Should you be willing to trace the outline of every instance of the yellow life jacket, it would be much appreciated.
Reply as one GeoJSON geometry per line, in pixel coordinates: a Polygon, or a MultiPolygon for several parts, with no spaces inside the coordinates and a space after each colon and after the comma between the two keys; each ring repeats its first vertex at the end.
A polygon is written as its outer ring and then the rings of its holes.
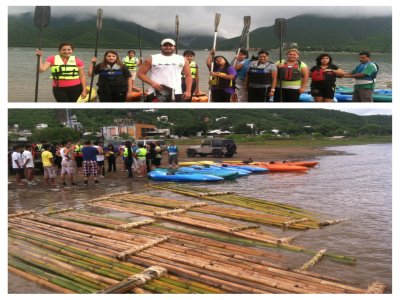
{"type": "Polygon", "coordinates": [[[60,55],[55,55],[54,65],[51,68],[51,74],[53,74],[49,77],[56,80],[70,80],[79,79],[79,69],[77,66],[76,61],[76,57],[71,55],[68,59],[67,63],[65,64],[60,55]]]}
{"type": "MultiPolygon", "coordinates": [[[[211,85],[218,88],[226,88],[233,87],[234,85],[234,81],[232,80],[222,78],[218,76],[211,76],[211,85]]],[[[228,74],[221,72],[218,73],[225,75],[229,75],[228,74]]]]}
{"type": "Polygon", "coordinates": [[[138,151],[137,155],[139,159],[143,159],[144,160],[146,158],[147,150],[146,148],[139,148],[138,151]]]}
{"type": "MultiPolygon", "coordinates": [[[[193,79],[195,78],[197,73],[198,69],[197,65],[195,61],[190,62],[190,66],[189,64],[191,74],[193,79]]],[[[183,73],[182,74],[182,78],[184,78],[185,77],[183,73]]]]}
{"type": "Polygon", "coordinates": [[[136,70],[137,68],[137,58],[135,57],[130,58],[129,56],[126,56],[123,61],[125,66],[130,70],[136,70]]]}

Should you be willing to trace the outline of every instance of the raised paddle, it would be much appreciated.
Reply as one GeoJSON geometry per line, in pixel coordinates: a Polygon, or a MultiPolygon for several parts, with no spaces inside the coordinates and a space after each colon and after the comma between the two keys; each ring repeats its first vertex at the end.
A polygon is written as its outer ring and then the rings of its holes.
{"type": "MultiPolygon", "coordinates": [[[[96,31],[96,36],[95,51],[94,55],[97,59],[98,44],[99,36],[100,31],[102,27],[102,19],[103,11],[102,9],[98,9],[97,12],[96,27],[97,33],[96,31]]],[[[88,101],[90,101],[92,92],[94,77],[94,71],[96,63],[94,61],[93,63],[92,74],[91,79],[89,93],[88,97],[88,101]]]]}
{"type": "MultiPolygon", "coordinates": [[[[282,51],[283,37],[285,36],[286,32],[286,19],[284,18],[279,18],[275,19],[275,33],[276,35],[279,39],[279,63],[281,63],[282,59],[282,51]]],[[[282,102],[282,79],[279,75],[279,70],[278,72],[280,89],[280,102],[282,102]]]]}
{"type": "MultiPolygon", "coordinates": [[[[221,15],[217,13],[215,14],[214,27],[214,35],[213,46],[214,52],[216,49],[216,44],[217,38],[218,28],[220,21],[220,19],[221,15]]],[[[210,75],[210,80],[208,97],[208,101],[210,102],[211,96],[211,82],[212,78],[210,75]]],[[[214,71],[213,70],[214,64],[214,59],[212,59],[211,63],[210,72],[214,71]]]]}
{"type": "MultiPolygon", "coordinates": [[[[233,64],[234,68],[237,62],[237,57],[239,54],[243,44],[245,37],[248,36],[250,26],[251,22],[251,17],[249,16],[244,16],[244,25],[241,36],[239,46],[237,50],[235,58],[233,62],[233,64]]],[[[230,101],[233,102],[238,102],[238,98],[236,92],[232,94],[230,101]]]]}
{"type": "Polygon", "coordinates": [[[176,15],[175,24],[176,38],[175,42],[176,44],[175,46],[176,50],[176,54],[178,54],[178,48],[179,32],[179,17],[180,16],[176,15]]]}
{"type": "MultiPolygon", "coordinates": [[[[39,29],[39,33],[38,50],[41,50],[41,33],[44,28],[47,27],[50,21],[50,10],[51,12],[50,6],[37,6],[35,7],[34,18],[34,23],[39,29]]],[[[36,75],[35,96],[35,102],[37,102],[38,98],[39,73],[40,61],[40,57],[41,56],[37,55],[37,62],[36,75]]]]}
{"type": "MultiPolygon", "coordinates": [[[[140,65],[144,64],[143,63],[142,46],[141,33],[141,29],[140,31],[141,26],[139,24],[138,27],[138,32],[139,44],[140,60],[140,65]]],[[[143,103],[145,99],[145,88],[143,80],[142,82],[142,92],[141,99],[143,103]]]]}

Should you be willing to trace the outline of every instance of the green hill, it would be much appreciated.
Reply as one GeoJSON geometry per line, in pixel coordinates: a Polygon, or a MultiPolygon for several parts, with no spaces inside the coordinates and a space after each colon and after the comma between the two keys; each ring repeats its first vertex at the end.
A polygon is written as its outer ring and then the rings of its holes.
{"type": "MultiPolygon", "coordinates": [[[[363,48],[375,52],[392,52],[392,17],[346,18],[334,18],[311,15],[302,15],[287,20],[287,32],[283,42],[296,42],[301,50],[350,51],[358,51],[363,48]]],[[[91,47],[95,44],[96,30],[96,17],[85,21],[77,21],[70,17],[53,17],[48,27],[42,33],[42,47],[54,47],[63,41],[70,41],[80,48],[91,47]]],[[[104,18],[99,44],[102,48],[138,48],[138,25],[132,22],[120,21],[108,18],[104,18]]],[[[30,12],[21,15],[8,17],[8,47],[37,47],[39,30],[33,25],[33,16],[30,12]]],[[[250,32],[250,47],[257,48],[273,49],[279,47],[279,43],[274,31],[274,26],[257,28],[250,32]]],[[[208,35],[190,35],[180,37],[180,47],[198,49],[212,48],[212,33],[208,35]]],[[[142,28],[142,42],[143,48],[158,48],[160,40],[167,35],[147,28],[142,28]]],[[[231,50],[238,47],[240,37],[228,39],[219,36],[218,49],[223,50],[231,50]]],[[[169,36],[175,36],[172,32],[169,36]]]]}
{"type": "MultiPolygon", "coordinates": [[[[268,131],[275,129],[295,135],[304,133],[305,128],[312,128],[312,132],[316,132],[324,136],[345,134],[354,136],[371,134],[378,135],[392,135],[392,117],[387,115],[361,116],[336,110],[318,109],[235,109],[213,109],[209,110],[193,109],[164,109],[153,112],[146,112],[142,110],[102,109],[79,109],[71,110],[71,114],[76,114],[79,120],[88,131],[99,130],[100,127],[114,125],[114,119],[121,118],[132,118],[137,122],[154,124],[160,128],[171,128],[172,132],[188,132],[188,135],[195,135],[196,131],[217,129],[228,130],[240,133],[240,129],[251,123],[255,124],[257,131],[268,131]],[[168,116],[168,122],[157,121],[158,116],[168,116]],[[226,118],[216,120],[222,117],[226,118]]],[[[47,123],[51,127],[60,126],[58,120],[65,119],[65,110],[57,109],[9,109],[8,120],[9,127],[19,123],[19,128],[33,130],[38,123],[47,123]]]]}
{"type": "MultiPolygon", "coordinates": [[[[344,51],[360,51],[360,49],[367,49],[374,52],[392,52],[392,17],[346,18],[333,18],[310,15],[302,15],[287,20],[286,25],[286,35],[283,41],[289,43],[295,42],[301,50],[344,51]]],[[[274,49],[279,47],[279,41],[275,34],[274,26],[258,28],[250,32],[250,47],[255,48],[274,49]]],[[[238,47],[240,37],[229,39],[219,43],[219,49],[233,49],[238,47]]]]}

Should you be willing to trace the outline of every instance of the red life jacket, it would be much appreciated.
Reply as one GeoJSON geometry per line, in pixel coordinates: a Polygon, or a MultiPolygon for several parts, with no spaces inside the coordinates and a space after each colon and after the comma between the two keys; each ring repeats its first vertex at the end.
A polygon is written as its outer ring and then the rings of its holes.
{"type": "Polygon", "coordinates": [[[302,74],[300,68],[301,63],[302,62],[298,61],[292,66],[289,66],[287,62],[283,64],[285,65],[284,66],[278,69],[278,79],[284,80],[287,81],[297,81],[301,79],[302,78],[302,74]]]}
{"type": "Polygon", "coordinates": [[[322,81],[335,81],[336,77],[336,74],[332,71],[330,71],[324,72],[324,69],[320,68],[317,68],[311,72],[311,78],[313,82],[322,81]]]}

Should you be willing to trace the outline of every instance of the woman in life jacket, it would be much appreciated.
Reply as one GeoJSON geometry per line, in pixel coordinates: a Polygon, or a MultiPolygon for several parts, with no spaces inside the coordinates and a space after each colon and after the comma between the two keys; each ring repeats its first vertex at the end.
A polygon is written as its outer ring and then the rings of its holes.
{"type": "Polygon", "coordinates": [[[51,69],[51,73],[53,92],[54,97],[57,102],[76,102],[79,96],[86,97],[87,93],[86,88],[86,80],[83,61],[73,55],[74,47],[71,43],[64,42],[59,45],[59,54],[48,57],[43,64],[42,58],[43,52],[40,50],[36,50],[36,55],[40,56],[39,63],[39,73],[45,72],[49,68],[51,69]]]}
{"type": "Polygon", "coordinates": [[[234,80],[237,73],[233,66],[231,66],[225,57],[219,55],[214,57],[215,51],[216,50],[212,49],[207,59],[206,63],[210,71],[211,83],[211,97],[212,102],[230,102],[231,97],[235,90],[235,84],[234,80]],[[214,64],[213,70],[211,70],[211,64],[213,60],[214,64]]]}
{"type": "Polygon", "coordinates": [[[95,66],[93,71],[93,63],[97,62],[97,57],[92,58],[88,73],[90,77],[94,74],[99,76],[97,84],[98,86],[98,94],[100,102],[124,102],[132,89],[132,85],[131,74],[119,58],[117,52],[112,50],[107,50],[104,55],[103,61],[95,66]]]}
{"type": "Polygon", "coordinates": [[[299,50],[295,48],[292,48],[286,51],[286,59],[275,63],[278,69],[278,79],[276,91],[274,97],[274,102],[299,102],[300,98],[300,94],[304,92],[307,86],[308,82],[309,73],[307,65],[303,62],[299,60],[299,50]]]}
{"type": "MultiPolygon", "coordinates": [[[[190,97],[189,99],[185,99],[186,102],[191,102],[192,100],[192,96],[194,95],[198,95],[199,93],[199,75],[198,66],[196,62],[194,61],[195,53],[193,50],[185,50],[183,53],[184,58],[188,61],[192,78],[192,85],[190,97]]],[[[186,88],[185,77],[183,73],[182,72],[182,92],[186,92],[186,88]]]]}
{"type": "Polygon", "coordinates": [[[335,91],[336,84],[335,84],[337,76],[340,78],[344,76],[344,71],[337,66],[332,63],[332,57],[326,53],[321,53],[316,59],[316,65],[312,67],[310,71],[311,83],[311,94],[314,98],[314,102],[333,102],[335,91]]]}
{"type": "Polygon", "coordinates": [[[276,84],[277,84],[277,68],[274,63],[268,62],[268,52],[264,50],[258,52],[258,61],[251,61],[248,68],[245,82],[246,88],[248,92],[248,102],[266,102],[270,98],[274,96],[276,84]]]}

